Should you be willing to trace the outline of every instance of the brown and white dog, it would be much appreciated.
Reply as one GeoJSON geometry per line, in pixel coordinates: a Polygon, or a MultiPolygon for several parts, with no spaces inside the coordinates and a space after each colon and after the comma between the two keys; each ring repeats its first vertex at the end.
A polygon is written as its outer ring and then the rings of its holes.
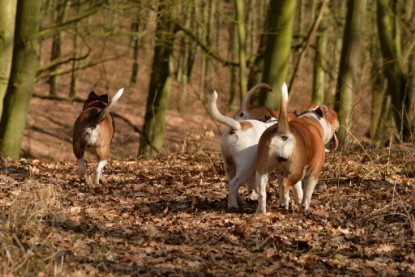
{"type": "Polygon", "coordinates": [[[74,125],[73,134],[73,151],[77,159],[79,168],[79,178],[86,181],[87,170],[84,158],[85,148],[90,147],[94,149],[99,161],[94,171],[93,178],[93,183],[98,185],[102,175],[102,171],[106,164],[109,157],[111,144],[114,133],[114,125],[113,118],[110,112],[113,107],[122,95],[124,90],[120,88],[108,104],[108,95],[106,94],[99,96],[93,91],[90,92],[88,98],[84,103],[83,110],[76,120],[74,125]]]}
{"type": "Polygon", "coordinates": [[[243,120],[239,122],[233,118],[222,115],[217,108],[216,103],[218,96],[215,90],[209,99],[208,108],[213,118],[219,122],[228,126],[229,128],[223,132],[220,143],[223,162],[229,184],[228,205],[229,208],[237,208],[244,202],[241,198],[238,191],[242,184],[247,183],[251,199],[256,199],[257,195],[255,188],[255,164],[256,160],[257,144],[262,134],[269,126],[273,125],[276,121],[267,123],[256,120],[243,120]]]}
{"type": "Polygon", "coordinates": [[[282,94],[280,116],[277,124],[272,126],[265,131],[259,140],[258,147],[256,167],[256,184],[259,192],[257,213],[266,213],[266,185],[268,181],[270,171],[275,169],[278,176],[278,180],[280,191],[280,205],[288,209],[289,205],[289,189],[293,187],[298,203],[300,204],[303,211],[307,211],[310,205],[311,197],[325,161],[325,145],[333,138],[333,152],[338,148],[338,141],[335,133],[339,126],[337,115],[333,110],[324,105],[315,107],[311,106],[309,110],[297,118],[288,121],[287,111],[288,101],[288,91],[285,83],[282,87],[282,94]],[[301,181],[304,182],[302,190],[301,181]]]}

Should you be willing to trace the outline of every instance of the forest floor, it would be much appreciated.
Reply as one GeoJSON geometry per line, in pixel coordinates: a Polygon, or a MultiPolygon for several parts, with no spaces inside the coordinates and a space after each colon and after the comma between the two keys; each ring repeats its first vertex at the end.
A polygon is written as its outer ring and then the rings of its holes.
{"type": "Polygon", "coordinates": [[[58,275],[83,276],[87,275],[110,276],[232,276],[293,276],[297,275],[332,276],[407,276],[415,274],[415,185],[414,149],[404,145],[380,150],[370,149],[366,154],[355,150],[329,154],[317,189],[313,196],[310,214],[302,214],[295,205],[290,212],[278,208],[277,188],[274,180],[267,188],[270,198],[268,204],[269,212],[265,215],[255,215],[256,202],[249,202],[240,211],[226,210],[227,187],[219,153],[203,151],[192,154],[180,154],[128,161],[111,160],[105,170],[106,184],[94,187],[78,181],[74,162],[45,162],[40,160],[22,159],[17,161],[3,160],[0,169],[0,206],[1,230],[0,271],[8,276],[20,275],[45,276],[58,275]]]}
{"type": "MultiPolygon", "coordinates": [[[[7,276],[274,276],[340,276],[415,276],[415,150],[413,144],[401,144],[375,148],[367,144],[361,145],[349,144],[336,153],[329,153],[308,214],[302,214],[295,205],[289,212],[278,208],[277,186],[274,177],[267,188],[269,195],[267,215],[255,215],[256,201],[250,201],[239,211],[227,209],[227,184],[219,151],[219,127],[207,115],[201,102],[190,92],[186,111],[182,113],[173,108],[169,109],[166,124],[165,153],[157,158],[137,158],[140,134],[129,125],[141,126],[145,105],[144,97],[139,97],[134,89],[129,88],[114,108],[114,112],[127,120],[115,117],[116,128],[110,160],[104,170],[105,184],[94,187],[78,181],[76,160],[72,152],[71,137],[73,124],[82,107],[81,103],[33,98],[23,145],[22,160],[0,159],[0,274],[7,276]]],[[[108,83],[116,87],[119,72],[115,71],[108,83]]],[[[91,156],[87,156],[90,173],[95,164],[91,156]]],[[[89,91],[83,87],[79,96],[84,99],[89,91]]],[[[177,107],[178,95],[172,95],[171,100],[177,107]]],[[[242,194],[246,197],[246,190],[242,187],[242,194]]]]}

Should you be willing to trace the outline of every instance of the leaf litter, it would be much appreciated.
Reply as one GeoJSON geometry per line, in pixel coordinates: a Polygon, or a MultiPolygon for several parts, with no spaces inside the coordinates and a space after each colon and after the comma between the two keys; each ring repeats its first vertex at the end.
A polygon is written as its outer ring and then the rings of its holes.
{"type": "MultiPolygon", "coordinates": [[[[304,215],[295,204],[289,212],[279,208],[275,177],[268,186],[270,212],[265,215],[255,215],[256,201],[250,201],[238,211],[227,209],[227,184],[219,153],[202,152],[128,161],[110,160],[105,170],[105,183],[95,187],[78,181],[76,162],[44,162],[37,160],[2,160],[0,164],[0,217],[2,221],[1,232],[0,271],[11,274],[66,275],[136,276],[141,275],[197,275],[204,276],[295,275],[302,274],[319,276],[355,275],[372,276],[383,275],[390,276],[415,275],[415,163],[413,146],[397,146],[393,149],[358,151],[353,150],[327,155],[326,163],[312,200],[310,213],[304,215]]],[[[246,198],[247,192],[243,186],[241,192],[246,198]]]]}

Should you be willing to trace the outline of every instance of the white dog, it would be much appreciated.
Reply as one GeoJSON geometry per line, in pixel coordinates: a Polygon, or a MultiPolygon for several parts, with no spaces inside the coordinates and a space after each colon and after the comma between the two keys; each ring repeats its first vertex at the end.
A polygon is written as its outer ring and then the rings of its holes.
{"type": "Polygon", "coordinates": [[[239,204],[244,203],[239,194],[239,188],[243,183],[248,183],[248,189],[251,199],[256,199],[257,195],[255,185],[255,169],[257,146],[259,140],[263,132],[270,126],[275,124],[276,120],[265,123],[257,120],[246,120],[238,121],[230,117],[222,115],[217,108],[216,102],[218,96],[215,90],[210,97],[208,108],[213,118],[219,122],[228,126],[229,128],[223,132],[220,143],[223,161],[229,184],[228,208],[239,208],[239,204]]]}

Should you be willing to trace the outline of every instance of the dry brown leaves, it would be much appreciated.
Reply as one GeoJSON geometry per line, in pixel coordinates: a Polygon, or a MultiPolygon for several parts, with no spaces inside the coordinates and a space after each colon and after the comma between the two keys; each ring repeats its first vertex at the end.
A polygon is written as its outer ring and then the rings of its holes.
{"type": "Polygon", "coordinates": [[[173,155],[168,157],[127,161],[110,161],[105,169],[106,184],[94,188],[78,181],[76,163],[45,163],[38,160],[2,161],[0,168],[0,218],[3,223],[1,227],[0,271],[13,275],[35,275],[44,276],[69,274],[73,276],[96,275],[210,275],[214,276],[265,275],[290,275],[307,274],[319,276],[352,275],[379,276],[415,275],[415,162],[413,144],[388,150],[370,150],[366,153],[358,149],[344,153],[329,154],[317,189],[312,199],[311,212],[304,216],[294,204],[293,210],[287,212],[278,208],[278,198],[275,180],[268,187],[270,198],[268,206],[270,212],[265,215],[255,215],[256,202],[250,202],[240,211],[229,211],[226,207],[227,187],[219,153],[202,153],[195,155],[173,155]]]}

